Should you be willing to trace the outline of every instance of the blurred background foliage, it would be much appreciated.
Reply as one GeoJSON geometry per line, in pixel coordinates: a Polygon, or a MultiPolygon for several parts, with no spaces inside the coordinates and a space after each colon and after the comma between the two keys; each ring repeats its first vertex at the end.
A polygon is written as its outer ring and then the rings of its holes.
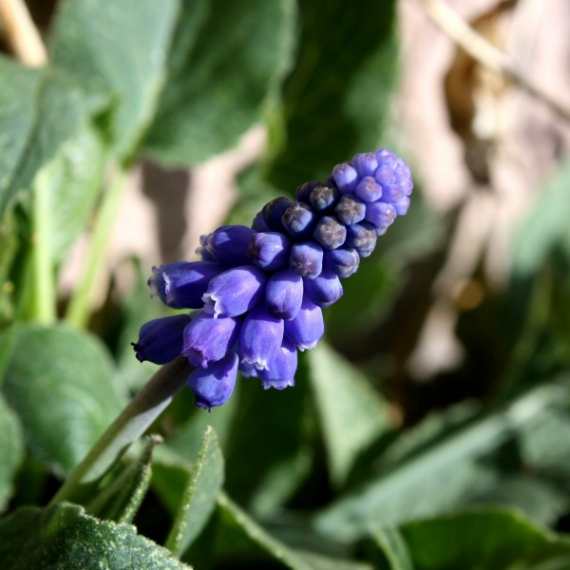
{"type": "MultiPolygon", "coordinates": [[[[95,0],[31,1],[27,4],[47,46],[47,63],[37,68],[25,67],[14,56],[8,28],[1,29],[0,67],[0,443],[0,559],[4,568],[91,567],[99,559],[112,568],[246,568],[439,570],[460,568],[562,570],[570,564],[570,359],[570,126],[541,101],[479,64],[430,23],[423,1],[263,0],[119,0],[103,5],[95,0]],[[194,256],[198,236],[223,222],[248,223],[262,204],[278,194],[292,194],[302,181],[323,177],[335,163],[380,145],[396,149],[412,164],[417,188],[410,213],[382,238],[376,254],[346,283],[343,300],[327,311],[327,341],[302,357],[295,390],[264,392],[254,380],[241,381],[231,403],[208,414],[193,407],[191,393],[181,393],[153,428],[164,440],[148,439],[126,456],[81,504],[42,508],[103,430],[152,374],[155,366],[136,362],[130,346],[142,322],[165,313],[145,286],[150,266],[194,256]]],[[[567,2],[471,0],[450,3],[487,41],[507,51],[520,68],[549,91],[566,97],[570,90],[567,2]]]]}

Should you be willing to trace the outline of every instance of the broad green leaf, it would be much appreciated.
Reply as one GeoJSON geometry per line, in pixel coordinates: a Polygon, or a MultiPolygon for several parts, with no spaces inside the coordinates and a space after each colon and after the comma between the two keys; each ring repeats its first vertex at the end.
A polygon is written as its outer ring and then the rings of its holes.
{"type": "Polygon", "coordinates": [[[161,99],[158,113],[146,142],[146,150],[159,160],[173,164],[195,164],[234,145],[242,133],[261,119],[265,105],[277,88],[288,65],[292,51],[295,4],[292,0],[251,0],[244,2],[233,0],[198,0],[194,2],[184,2],[172,51],[168,81],[161,99]]]}
{"type": "Polygon", "coordinates": [[[148,490],[151,481],[153,453],[154,447],[163,440],[157,436],[151,436],[145,439],[142,451],[136,459],[132,460],[127,459],[127,465],[110,481],[103,488],[100,492],[86,507],[88,512],[100,518],[120,522],[131,522],[137,513],[148,490]]]}
{"type": "Polygon", "coordinates": [[[109,521],[102,521],[85,513],[81,507],[65,503],[43,510],[27,506],[0,521],[0,563],[2,567],[14,570],[28,570],[34,568],[51,568],[55,569],[74,568],[85,570],[122,570],[126,569],[179,570],[190,568],[175,559],[168,551],[136,533],[136,527],[128,524],[119,524],[109,521]]]}
{"type": "Polygon", "coordinates": [[[179,5],[178,0],[117,0],[102,9],[98,0],[65,0],[58,9],[50,42],[50,52],[53,63],[75,78],[93,104],[101,109],[112,103],[111,135],[116,153],[122,158],[131,156],[154,115],[159,95],[165,81],[166,65],[179,5]]]}
{"type": "Polygon", "coordinates": [[[568,190],[570,183],[570,161],[566,161],[538,198],[534,207],[522,222],[517,239],[513,240],[514,249],[513,254],[513,269],[516,274],[527,275],[536,271],[553,251],[558,246],[570,256],[570,225],[568,221],[570,217],[570,201],[568,197],[568,190]]]}
{"type": "Polygon", "coordinates": [[[223,484],[224,472],[224,460],[214,431],[209,425],[204,434],[201,449],[188,475],[188,479],[175,516],[173,526],[167,538],[166,545],[171,551],[178,555],[183,554],[205,525],[215,507],[217,498],[223,484]]]}
{"type": "Polygon", "coordinates": [[[23,458],[23,441],[21,429],[18,419],[14,413],[8,406],[0,394],[0,504],[0,510],[3,508],[12,491],[12,484],[17,470],[23,458]]]}
{"type": "Polygon", "coordinates": [[[529,570],[539,563],[553,562],[565,557],[566,563],[570,558],[570,541],[533,524],[515,511],[499,510],[473,510],[473,511],[414,522],[404,525],[400,530],[412,559],[415,570],[449,570],[453,569],[472,570],[529,570]]]}
{"type": "Polygon", "coordinates": [[[354,9],[341,0],[316,0],[300,3],[300,43],[294,68],[284,87],[282,114],[272,134],[275,157],[269,171],[270,180],[278,187],[292,189],[306,180],[325,178],[334,163],[349,159],[353,153],[373,150],[381,142],[388,119],[392,89],[395,84],[397,61],[395,2],[391,0],[381,2],[366,0],[354,9]]]}
{"type": "Polygon", "coordinates": [[[46,190],[50,192],[51,211],[52,215],[49,223],[52,230],[51,247],[54,260],[59,261],[64,259],[71,245],[86,227],[95,204],[102,181],[103,167],[103,144],[92,126],[87,126],[72,139],[63,145],[54,160],[45,167],[47,184],[46,190]]]}
{"type": "Polygon", "coordinates": [[[540,420],[545,412],[567,398],[567,388],[563,385],[552,384],[538,388],[526,394],[506,407],[464,427],[435,445],[431,446],[362,487],[340,499],[316,518],[316,526],[320,531],[343,541],[348,542],[365,534],[371,525],[391,525],[420,516],[425,516],[445,511],[469,500],[496,484],[498,474],[480,463],[481,459],[496,451],[500,446],[540,420]]]}
{"type": "Polygon", "coordinates": [[[3,87],[0,95],[0,226],[9,206],[31,189],[32,183],[38,170],[56,156],[61,146],[84,128],[89,109],[76,86],[59,72],[49,67],[41,71],[27,69],[0,57],[0,83],[3,87]]]}
{"type": "Polygon", "coordinates": [[[387,405],[358,370],[322,342],[318,347],[308,353],[311,383],[315,397],[317,410],[319,414],[328,457],[332,479],[338,486],[344,482],[355,460],[360,453],[389,428],[387,405]]]}
{"type": "Polygon", "coordinates": [[[15,343],[7,367],[3,390],[9,404],[18,414],[22,422],[27,443],[38,458],[51,465],[60,473],[66,473],[80,461],[97,438],[119,413],[126,401],[112,382],[113,367],[110,358],[104,349],[95,338],[63,326],[48,327],[32,326],[23,326],[16,331],[15,343]]]}

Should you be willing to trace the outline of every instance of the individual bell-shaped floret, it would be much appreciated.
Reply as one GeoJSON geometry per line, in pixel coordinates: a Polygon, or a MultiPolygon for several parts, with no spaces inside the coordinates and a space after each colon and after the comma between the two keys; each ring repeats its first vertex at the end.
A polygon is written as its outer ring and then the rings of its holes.
{"type": "Polygon", "coordinates": [[[163,265],[153,268],[153,273],[148,282],[151,288],[167,306],[174,308],[199,308],[203,305],[202,296],[206,291],[209,281],[223,270],[218,263],[206,261],[196,262],[179,262],[163,265]]]}
{"type": "Polygon", "coordinates": [[[284,228],[282,224],[282,217],[285,211],[294,203],[291,199],[284,197],[280,197],[272,200],[263,207],[262,211],[264,219],[268,227],[273,231],[284,231],[284,228]]]}
{"type": "Polygon", "coordinates": [[[305,296],[301,308],[294,319],[285,322],[285,333],[284,337],[286,342],[291,344],[301,351],[312,349],[319,341],[324,333],[324,322],[321,308],[305,296]]]}
{"type": "Polygon", "coordinates": [[[322,271],[323,253],[321,246],[314,242],[306,242],[298,244],[294,244],[291,249],[289,261],[290,268],[303,277],[314,278],[318,276],[322,271]]]}
{"type": "Polygon", "coordinates": [[[259,372],[258,376],[261,380],[264,389],[269,389],[271,388],[279,390],[294,386],[298,360],[296,347],[285,343],[278,348],[268,362],[268,368],[259,372]]]}
{"type": "Polygon", "coordinates": [[[212,258],[222,264],[235,266],[234,265],[245,264],[249,262],[249,246],[254,232],[251,228],[240,225],[227,225],[219,228],[207,237],[205,248],[212,258]]]}
{"type": "Polygon", "coordinates": [[[332,305],[342,297],[343,293],[343,287],[337,274],[330,270],[324,271],[321,275],[314,279],[304,281],[304,291],[306,296],[314,303],[322,307],[326,307],[332,305]]]}
{"type": "Polygon", "coordinates": [[[271,314],[263,307],[258,307],[247,315],[242,324],[240,333],[239,352],[240,360],[245,369],[250,368],[258,371],[267,369],[269,360],[273,354],[281,345],[283,341],[284,327],[284,320],[271,314]]]}
{"type": "Polygon", "coordinates": [[[378,233],[382,233],[393,223],[396,218],[397,214],[396,208],[391,204],[380,201],[367,205],[366,213],[366,220],[372,224],[376,229],[378,233]]]}
{"type": "Polygon", "coordinates": [[[218,275],[211,280],[203,297],[205,311],[215,317],[235,317],[245,313],[256,305],[262,294],[262,290],[265,280],[265,275],[259,268],[249,265],[230,269],[218,275]]]}
{"type": "Polygon", "coordinates": [[[285,230],[293,239],[298,240],[309,237],[314,226],[315,220],[315,215],[309,206],[301,202],[296,202],[284,211],[281,220],[285,230]]]}
{"type": "Polygon", "coordinates": [[[331,211],[339,199],[339,191],[332,185],[316,185],[311,191],[308,198],[308,202],[314,211],[322,214],[331,211]]]}
{"type": "Polygon", "coordinates": [[[196,368],[189,376],[187,383],[194,393],[196,398],[196,405],[201,408],[210,409],[214,407],[223,405],[231,396],[235,387],[237,377],[238,365],[238,357],[236,353],[231,353],[222,359],[209,365],[207,368],[196,368]]]}
{"type": "Polygon", "coordinates": [[[364,203],[351,195],[343,195],[336,206],[335,211],[336,216],[341,223],[347,225],[355,224],[360,222],[364,219],[366,212],[366,207],[364,203]]]}
{"type": "Polygon", "coordinates": [[[360,257],[364,258],[371,255],[376,245],[377,239],[377,235],[374,226],[366,222],[352,225],[348,227],[348,233],[346,242],[346,246],[356,249],[360,257]]]}
{"type": "Polygon", "coordinates": [[[341,248],[328,252],[326,252],[324,262],[325,270],[330,270],[337,274],[342,279],[347,278],[354,274],[358,269],[360,261],[360,257],[357,251],[351,248],[341,248]]]}
{"type": "Polygon", "coordinates": [[[158,364],[165,364],[173,360],[181,354],[183,346],[183,333],[190,320],[189,315],[175,315],[156,319],[146,322],[141,328],[139,332],[139,338],[137,342],[132,344],[138,361],[148,361],[158,364]]]}
{"type": "Polygon", "coordinates": [[[382,187],[375,181],[373,177],[367,176],[361,180],[355,188],[354,195],[359,199],[366,203],[370,203],[374,202],[378,200],[382,197],[382,187]]]}
{"type": "Polygon", "coordinates": [[[313,238],[321,245],[323,249],[328,250],[335,249],[343,245],[346,239],[347,233],[346,227],[333,217],[331,216],[323,216],[318,222],[313,233],[313,238]]]}
{"type": "Polygon", "coordinates": [[[372,176],[378,166],[378,161],[374,153],[361,153],[354,156],[351,162],[352,166],[356,169],[357,172],[360,177],[372,176]]]}
{"type": "Polygon", "coordinates": [[[184,330],[183,353],[194,366],[206,367],[211,363],[222,359],[230,350],[238,338],[239,330],[239,323],[235,318],[227,317],[215,318],[201,311],[193,316],[191,321],[184,330]]]}
{"type": "Polygon", "coordinates": [[[288,320],[294,318],[301,307],[303,296],[303,280],[301,276],[290,268],[273,274],[267,281],[265,291],[265,298],[267,309],[276,316],[288,320]]]}
{"type": "Polygon", "coordinates": [[[334,166],[332,173],[332,178],[338,189],[343,193],[351,192],[355,187],[358,181],[358,173],[349,163],[342,163],[334,166]]]}
{"type": "Polygon", "coordinates": [[[289,243],[286,237],[281,232],[259,232],[254,235],[251,242],[249,250],[252,262],[260,268],[271,271],[276,270],[287,265],[288,261],[289,243]]]}

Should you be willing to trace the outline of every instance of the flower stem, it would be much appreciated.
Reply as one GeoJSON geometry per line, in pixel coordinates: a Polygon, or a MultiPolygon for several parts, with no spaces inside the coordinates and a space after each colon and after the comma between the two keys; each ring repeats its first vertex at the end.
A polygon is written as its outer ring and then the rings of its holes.
{"type": "Polygon", "coordinates": [[[43,171],[38,174],[33,191],[33,204],[32,208],[33,224],[32,264],[33,270],[33,314],[37,322],[48,325],[54,322],[56,318],[55,310],[56,300],[52,259],[52,240],[50,188],[47,172],[43,171]]]}
{"type": "Polygon", "coordinates": [[[104,259],[112,228],[116,218],[120,200],[127,176],[126,171],[119,167],[114,172],[112,185],[105,194],[98,215],[93,232],[84,271],[82,278],[71,299],[66,316],[66,321],[73,326],[83,328],[89,316],[90,303],[93,286],[104,259]]]}
{"type": "Polygon", "coordinates": [[[51,501],[50,505],[70,499],[79,494],[82,487],[95,481],[101,477],[128,448],[131,444],[137,440],[170,404],[174,396],[185,384],[191,369],[186,359],[178,358],[157,371],[146,385],[102,435],[79,465],[74,468],[58,492],[51,501]]]}

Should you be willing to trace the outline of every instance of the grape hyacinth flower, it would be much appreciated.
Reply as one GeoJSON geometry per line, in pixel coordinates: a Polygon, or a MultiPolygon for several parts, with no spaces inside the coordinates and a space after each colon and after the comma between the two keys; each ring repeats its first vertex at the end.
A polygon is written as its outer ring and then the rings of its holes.
{"type": "Polygon", "coordinates": [[[296,201],[283,197],[272,200],[255,216],[251,227],[224,225],[201,239],[199,250],[201,261],[173,263],[154,268],[149,284],[153,292],[169,307],[180,309],[199,309],[195,312],[149,321],[141,328],[138,342],[133,345],[138,359],[162,364],[183,356],[195,367],[187,382],[195,397],[197,406],[208,409],[224,404],[233,392],[238,374],[258,379],[264,389],[283,389],[294,385],[298,351],[311,350],[324,335],[323,309],[337,302],[343,294],[342,281],[358,271],[360,260],[372,254],[377,242],[399,215],[405,215],[410,205],[413,182],[410,170],[404,161],[388,150],[380,149],[375,152],[357,154],[350,162],[337,165],[326,182],[313,181],[302,184],[296,191],[296,201]]]}

